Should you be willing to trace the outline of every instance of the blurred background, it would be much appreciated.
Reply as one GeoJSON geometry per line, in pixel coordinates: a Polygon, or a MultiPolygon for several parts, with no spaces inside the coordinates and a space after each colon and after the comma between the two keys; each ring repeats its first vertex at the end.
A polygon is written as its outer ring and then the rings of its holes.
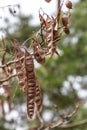
{"type": "MultiPolygon", "coordinates": [[[[83,102],[76,114],[70,121],[70,123],[75,123],[80,121],[87,120],[87,20],[86,22],[87,16],[87,0],[82,0],[74,1],[72,0],[73,6],[73,8],[71,12],[70,23],[70,32],[71,32],[69,36],[63,35],[62,40],[57,43],[59,51],[60,51],[60,57],[54,56],[50,59],[46,59],[46,63],[42,66],[37,63],[35,63],[38,78],[43,96],[43,107],[42,116],[44,121],[46,122],[50,122],[55,121],[59,119],[60,115],[70,113],[74,109],[75,105],[78,101],[79,101],[83,102]]],[[[53,0],[49,3],[47,3],[43,0],[32,0],[32,2],[21,0],[11,0],[7,2],[4,0],[3,4],[1,1],[3,0],[0,0],[1,4],[0,13],[0,35],[4,37],[7,45],[8,52],[12,52],[12,46],[10,42],[9,37],[13,37],[17,38],[20,43],[23,43],[26,39],[30,37],[39,29],[40,25],[38,14],[39,8],[42,7],[45,12],[51,15],[55,16],[57,9],[57,0],[53,0]],[[14,5],[16,6],[11,6],[9,11],[8,7],[4,8],[1,7],[6,6],[8,5],[14,5]]],[[[0,89],[0,130],[28,130],[29,128],[37,126],[39,122],[37,120],[33,120],[32,122],[28,119],[26,109],[26,95],[22,93],[21,92],[18,87],[18,82],[16,78],[14,78],[11,82],[11,109],[9,113],[8,105],[3,95],[4,92],[1,86],[0,89]],[[2,99],[4,103],[4,113],[1,106],[2,102],[1,103],[2,99]]],[[[87,130],[87,125],[85,122],[85,125],[80,125],[80,127],[78,126],[72,128],[74,130],[87,130]]],[[[7,60],[11,58],[9,54],[6,56],[7,60]]],[[[31,40],[29,40],[27,44],[30,45],[31,40]]],[[[2,72],[0,69],[0,74],[2,77],[2,72]]],[[[0,57],[2,56],[2,52],[0,52],[0,57]]],[[[1,43],[0,45],[0,50],[1,48],[1,43]]],[[[65,8],[64,6],[64,10],[66,10],[65,8]]],[[[69,130],[71,130],[71,128],[69,128],[69,130]]],[[[55,129],[56,130],[59,128],[55,129]]]]}

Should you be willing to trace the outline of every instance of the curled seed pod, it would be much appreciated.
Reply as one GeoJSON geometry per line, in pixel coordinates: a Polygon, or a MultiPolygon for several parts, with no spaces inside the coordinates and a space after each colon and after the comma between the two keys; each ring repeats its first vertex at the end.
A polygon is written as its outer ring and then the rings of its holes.
{"type": "Polygon", "coordinates": [[[69,17],[64,15],[62,18],[62,22],[63,26],[67,26],[69,21],[69,17]]]}
{"type": "Polygon", "coordinates": [[[51,19],[48,15],[47,17],[46,22],[46,42],[48,50],[51,55],[52,56],[55,52],[58,56],[59,55],[57,51],[56,50],[56,46],[55,42],[59,40],[60,39],[60,35],[59,37],[58,34],[56,30],[55,29],[56,24],[55,26],[56,23],[55,20],[53,17],[51,19]]]}
{"type": "Polygon", "coordinates": [[[35,95],[35,88],[36,84],[34,70],[34,64],[32,56],[27,50],[26,48],[25,53],[25,66],[26,70],[27,82],[27,110],[28,116],[32,119],[34,117],[35,113],[35,101],[34,103],[35,95]]]}
{"type": "Polygon", "coordinates": [[[65,34],[69,35],[70,33],[70,31],[68,27],[64,27],[63,30],[65,33],[65,34]]]}
{"type": "Polygon", "coordinates": [[[69,0],[67,0],[65,4],[68,9],[72,9],[72,2],[69,0]]]}
{"type": "Polygon", "coordinates": [[[32,45],[34,53],[34,57],[38,63],[42,64],[45,63],[45,53],[43,49],[41,47],[40,43],[39,43],[34,39],[32,39],[32,45]]]}
{"type": "Polygon", "coordinates": [[[48,51],[49,49],[53,43],[53,36],[54,24],[54,20],[47,15],[46,24],[46,44],[48,48],[48,51]]]}

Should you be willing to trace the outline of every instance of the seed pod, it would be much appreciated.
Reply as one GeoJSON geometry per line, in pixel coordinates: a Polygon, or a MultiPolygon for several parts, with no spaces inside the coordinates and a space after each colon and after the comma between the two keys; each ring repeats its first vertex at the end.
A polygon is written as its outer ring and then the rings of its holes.
{"type": "Polygon", "coordinates": [[[34,68],[34,64],[32,56],[28,51],[29,50],[25,49],[25,65],[27,80],[27,110],[28,116],[32,119],[34,117],[35,113],[35,101],[34,103],[35,95],[35,88],[36,84],[35,79],[34,68]]]}
{"type": "Polygon", "coordinates": [[[62,19],[63,26],[67,26],[69,19],[69,17],[67,16],[63,16],[62,19]]]}
{"type": "Polygon", "coordinates": [[[35,93],[35,102],[37,107],[37,111],[39,114],[42,108],[42,97],[40,87],[38,82],[36,78],[36,82],[35,93]]]}
{"type": "MultiPolygon", "coordinates": [[[[51,47],[53,43],[53,37],[54,23],[54,19],[49,17],[47,14],[46,23],[46,43],[48,50],[48,52],[51,47]]],[[[51,53],[50,51],[49,53],[51,53]]]]}
{"type": "Polygon", "coordinates": [[[45,63],[45,53],[43,49],[41,47],[40,43],[39,43],[34,39],[32,39],[32,44],[34,55],[34,57],[38,63],[43,64],[45,63]]]}
{"type": "Polygon", "coordinates": [[[24,53],[21,48],[21,46],[19,46],[19,44],[17,40],[15,39],[11,39],[13,43],[15,52],[16,52],[16,59],[17,59],[15,63],[15,67],[18,78],[19,82],[18,80],[19,84],[19,86],[22,91],[22,92],[26,92],[26,76],[24,72],[24,60],[20,60],[20,59],[24,54],[24,53]]]}
{"type": "Polygon", "coordinates": [[[65,34],[69,35],[70,33],[70,31],[68,27],[64,27],[63,30],[65,33],[65,34]]]}
{"type": "Polygon", "coordinates": [[[25,77],[24,73],[21,61],[20,60],[15,62],[15,67],[18,78],[19,82],[18,84],[19,84],[20,89],[22,92],[26,92],[26,75],[25,77]]]}
{"type": "Polygon", "coordinates": [[[51,0],[44,0],[49,3],[51,0]]]}
{"type": "Polygon", "coordinates": [[[59,55],[56,49],[56,44],[54,43],[60,39],[60,35],[59,37],[58,34],[57,30],[55,30],[56,22],[55,20],[57,20],[52,17],[51,19],[48,15],[46,21],[46,22],[46,41],[48,52],[48,54],[51,54],[51,57],[55,52],[58,56],[59,55]]]}
{"type": "Polygon", "coordinates": [[[67,0],[65,4],[68,9],[72,9],[72,2],[69,0],[67,0]]]}

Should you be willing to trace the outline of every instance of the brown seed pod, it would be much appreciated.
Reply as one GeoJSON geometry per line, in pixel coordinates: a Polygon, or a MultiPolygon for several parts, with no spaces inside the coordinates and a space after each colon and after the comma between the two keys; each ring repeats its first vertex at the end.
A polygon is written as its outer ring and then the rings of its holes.
{"type": "Polygon", "coordinates": [[[44,0],[49,3],[50,2],[52,1],[50,0],[44,0]]]}
{"type": "Polygon", "coordinates": [[[64,27],[63,30],[65,33],[65,34],[69,35],[70,33],[70,31],[68,27],[64,27]]]}
{"type": "Polygon", "coordinates": [[[52,17],[51,19],[48,15],[46,21],[46,22],[46,41],[47,47],[49,52],[47,53],[51,54],[51,57],[55,52],[58,56],[59,55],[56,49],[56,44],[54,43],[60,39],[60,35],[59,37],[56,29],[55,31],[56,21],[54,20],[57,20],[52,17]]]}
{"type": "Polygon", "coordinates": [[[72,2],[69,0],[67,0],[65,4],[68,9],[72,9],[72,2]]]}
{"type": "Polygon", "coordinates": [[[22,50],[21,46],[19,46],[19,44],[17,40],[16,39],[12,39],[14,45],[14,49],[16,53],[16,59],[17,59],[15,63],[15,67],[18,78],[19,82],[19,86],[22,91],[22,92],[26,92],[26,76],[24,72],[24,60],[20,60],[21,57],[23,57],[24,53],[22,50]]]}
{"type": "MultiPolygon", "coordinates": [[[[54,26],[54,22],[53,18],[50,18],[47,14],[46,23],[46,43],[48,50],[50,49],[53,43],[53,34],[54,26]]],[[[50,53],[50,52],[49,51],[49,53],[50,53]]]]}
{"type": "Polygon", "coordinates": [[[20,90],[22,90],[22,92],[26,92],[26,77],[24,73],[24,72],[21,60],[17,59],[19,60],[15,62],[15,67],[16,71],[19,81],[20,90]]]}
{"type": "Polygon", "coordinates": [[[35,93],[35,102],[37,107],[37,111],[39,114],[42,108],[42,97],[40,87],[38,82],[36,78],[36,82],[35,93]]]}
{"type": "Polygon", "coordinates": [[[38,63],[43,64],[45,63],[45,53],[43,49],[41,47],[40,43],[39,43],[34,39],[32,39],[32,45],[33,49],[34,57],[38,63]]]}
{"type": "Polygon", "coordinates": [[[27,110],[28,116],[32,119],[34,117],[35,113],[35,101],[34,103],[35,95],[35,88],[36,84],[34,70],[34,64],[32,56],[28,51],[29,50],[25,49],[25,66],[26,70],[27,82],[27,110]]]}
{"type": "Polygon", "coordinates": [[[69,21],[69,17],[65,15],[62,17],[62,22],[63,26],[67,26],[69,21]]]}

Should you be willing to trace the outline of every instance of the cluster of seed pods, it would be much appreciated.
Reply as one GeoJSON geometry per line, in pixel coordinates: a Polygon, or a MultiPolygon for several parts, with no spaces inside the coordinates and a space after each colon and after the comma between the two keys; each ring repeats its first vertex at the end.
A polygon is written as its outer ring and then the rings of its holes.
{"type": "MultiPolygon", "coordinates": [[[[27,96],[27,113],[30,119],[31,119],[35,117],[40,113],[42,106],[42,97],[40,88],[36,75],[35,70],[33,57],[31,53],[29,52],[27,47],[22,45],[19,45],[19,43],[16,39],[12,39],[13,44],[15,52],[16,52],[15,58],[16,58],[15,62],[15,66],[14,66],[16,70],[16,73],[18,78],[19,86],[23,93],[24,92],[25,92],[27,96]],[[20,58],[24,57],[23,58],[23,59],[20,58]]],[[[40,63],[44,62],[44,56],[40,57],[43,52],[39,50],[41,49],[37,42],[33,39],[32,39],[33,40],[32,42],[34,43],[33,47],[35,47],[35,52],[34,56],[36,60],[40,63]]]]}
{"type": "MultiPolygon", "coordinates": [[[[14,48],[15,54],[14,69],[15,67],[17,78],[18,76],[18,83],[21,90],[26,93],[27,99],[27,113],[30,119],[32,119],[40,114],[42,106],[42,98],[41,91],[37,76],[36,75],[34,64],[34,59],[40,64],[44,64],[46,56],[49,55],[51,56],[55,54],[59,55],[57,48],[56,42],[60,40],[63,32],[67,34],[70,34],[69,27],[68,27],[70,15],[70,9],[72,9],[72,5],[71,1],[67,0],[65,4],[69,11],[65,14],[63,14],[61,10],[63,3],[60,2],[60,0],[58,0],[58,10],[57,15],[55,18],[48,15],[47,15],[41,8],[39,12],[39,16],[41,27],[41,31],[39,35],[36,35],[39,37],[36,37],[32,38],[32,42],[30,47],[32,47],[33,53],[32,55],[30,51],[28,50],[31,48],[28,48],[24,45],[20,45],[18,41],[15,38],[11,39],[14,48]],[[40,36],[42,39],[41,43],[38,39],[39,39],[40,36]],[[41,12],[42,10],[42,14],[41,12]]],[[[11,69],[12,68],[8,67],[8,73],[10,74],[11,69]]],[[[46,2],[50,2],[52,0],[45,0],[46,2]]],[[[5,59],[4,58],[5,53],[4,52],[3,58],[1,59],[5,59]]],[[[5,60],[1,60],[3,61],[5,60]]],[[[4,43],[3,44],[4,46],[4,43]]]]}
{"type": "MultiPolygon", "coordinates": [[[[72,2],[68,0],[67,0],[65,4],[68,10],[68,12],[66,13],[62,13],[62,7],[64,2],[63,0],[63,4],[60,0],[58,2],[58,12],[56,17],[55,18],[52,16],[50,16],[43,11],[42,8],[40,9],[39,13],[39,17],[41,26],[41,30],[45,31],[43,32],[45,33],[41,35],[44,35],[44,39],[43,40],[46,47],[47,53],[48,55],[49,53],[52,57],[53,54],[55,54],[59,55],[59,52],[58,54],[57,49],[56,42],[60,40],[63,33],[63,32],[68,35],[70,34],[70,31],[68,26],[69,24],[70,13],[70,9],[72,9],[72,2]],[[42,10],[42,14],[41,12],[42,10]]],[[[49,2],[51,1],[47,1],[45,2],[49,2]]],[[[41,32],[42,34],[42,31],[41,32]]]]}

